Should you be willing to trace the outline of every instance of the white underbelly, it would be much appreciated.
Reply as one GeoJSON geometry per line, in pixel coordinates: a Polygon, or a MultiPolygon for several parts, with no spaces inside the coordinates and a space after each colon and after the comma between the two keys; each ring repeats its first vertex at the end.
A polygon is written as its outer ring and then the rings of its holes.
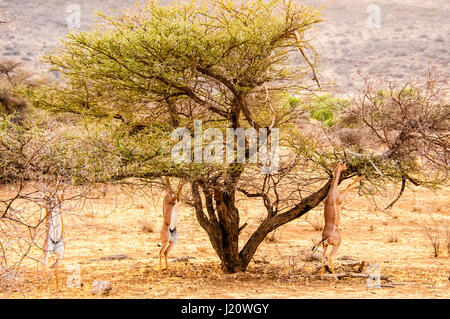
{"type": "Polygon", "coordinates": [[[54,209],[51,214],[50,228],[49,231],[51,240],[55,242],[59,241],[62,236],[62,220],[61,211],[58,209],[54,209]]]}
{"type": "Polygon", "coordinates": [[[175,229],[177,225],[178,213],[178,208],[179,202],[177,201],[172,210],[171,214],[170,225],[170,229],[175,229]]]}

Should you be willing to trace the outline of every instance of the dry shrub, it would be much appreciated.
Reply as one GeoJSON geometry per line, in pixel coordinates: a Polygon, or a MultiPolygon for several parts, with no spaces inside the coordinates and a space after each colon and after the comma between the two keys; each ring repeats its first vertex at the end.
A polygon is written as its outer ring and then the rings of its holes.
{"type": "Polygon", "coordinates": [[[43,75],[35,74],[25,68],[22,63],[8,58],[0,57],[0,114],[12,114],[16,112],[20,113],[27,110],[29,104],[26,99],[19,96],[15,93],[15,89],[23,87],[39,87],[50,82],[50,77],[43,75]]]}
{"type": "Polygon", "coordinates": [[[388,243],[399,243],[400,241],[397,235],[393,233],[392,233],[388,239],[388,243]]]}
{"type": "Polygon", "coordinates": [[[337,131],[336,134],[340,141],[344,146],[361,146],[362,144],[362,137],[361,131],[360,129],[346,128],[342,128],[337,131]]]}
{"type": "Polygon", "coordinates": [[[324,222],[323,217],[321,214],[317,213],[310,213],[305,217],[305,221],[312,226],[314,230],[318,231],[322,231],[324,228],[324,222]]]}
{"type": "Polygon", "coordinates": [[[151,221],[143,220],[142,219],[139,223],[141,230],[146,233],[153,233],[155,230],[155,226],[153,222],[151,221]]]}
{"type": "MultiPolygon", "coordinates": [[[[433,257],[438,257],[445,251],[445,247],[443,239],[443,236],[441,236],[441,230],[439,226],[443,221],[435,219],[430,213],[430,220],[431,226],[423,226],[424,232],[429,241],[429,244],[431,248],[433,253],[433,257]]],[[[447,238],[447,250],[449,250],[449,240],[448,229],[446,230],[447,238]]]]}
{"type": "Polygon", "coordinates": [[[13,96],[10,90],[4,85],[5,84],[0,82],[0,113],[4,113],[9,114],[16,112],[14,111],[19,111],[19,112],[27,108],[27,103],[24,99],[13,96]]]}
{"type": "Polygon", "coordinates": [[[304,267],[306,264],[305,262],[302,267],[298,267],[299,262],[302,261],[302,251],[300,250],[299,249],[296,253],[292,252],[292,254],[284,256],[281,253],[277,245],[276,249],[284,268],[285,268],[288,275],[289,276],[293,275],[297,271],[304,267]]]}
{"type": "Polygon", "coordinates": [[[14,284],[16,280],[16,271],[12,269],[4,267],[0,267],[0,290],[1,292],[5,292],[13,290],[15,290],[14,284]]]}
{"type": "Polygon", "coordinates": [[[447,249],[448,257],[450,257],[450,230],[448,228],[448,224],[447,227],[446,233],[447,241],[447,249]]]}
{"type": "Polygon", "coordinates": [[[352,128],[356,127],[360,124],[361,120],[358,116],[354,116],[356,115],[350,113],[345,112],[339,116],[339,119],[338,126],[344,128],[352,128]]]}
{"type": "Polygon", "coordinates": [[[416,212],[422,213],[426,211],[427,210],[425,206],[420,204],[415,204],[413,207],[413,211],[416,212]]]}
{"type": "Polygon", "coordinates": [[[266,218],[266,214],[263,212],[264,213],[259,213],[257,216],[257,220],[260,224],[263,223],[266,218]]]}
{"type": "Polygon", "coordinates": [[[30,75],[23,70],[20,63],[10,59],[2,58],[0,60],[0,113],[4,113],[9,114],[13,113],[17,111],[21,111],[27,107],[27,102],[23,99],[19,97],[13,95],[12,91],[16,85],[20,84],[26,80],[30,75]]]}
{"type": "Polygon", "coordinates": [[[204,246],[201,246],[197,248],[197,251],[200,253],[204,253],[208,252],[208,248],[204,246]]]}
{"type": "Polygon", "coordinates": [[[276,230],[272,231],[274,232],[268,234],[268,236],[266,236],[265,240],[268,242],[278,242],[278,238],[276,236],[276,230]]]}

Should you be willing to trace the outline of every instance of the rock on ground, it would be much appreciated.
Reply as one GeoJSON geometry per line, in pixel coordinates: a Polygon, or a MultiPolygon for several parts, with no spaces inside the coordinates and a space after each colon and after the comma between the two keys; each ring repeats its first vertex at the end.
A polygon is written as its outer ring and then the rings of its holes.
{"type": "Polygon", "coordinates": [[[112,290],[112,286],[110,282],[108,281],[95,280],[92,285],[92,291],[91,289],[92,294],[97,295],[105,296],[109,295],[110,291],[112,290]]]}

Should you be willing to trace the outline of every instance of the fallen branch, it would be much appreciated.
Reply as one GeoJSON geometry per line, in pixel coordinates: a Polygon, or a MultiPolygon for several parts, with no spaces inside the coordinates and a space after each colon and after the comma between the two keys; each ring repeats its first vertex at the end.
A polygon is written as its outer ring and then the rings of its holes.
{"type": "MultiPolygon", "coordinates": [[[[335,274],[338,279],[341,278],[347,277],[354,278],[367,278],[371,275],[368,274],[360,273],[349,272],[345,272],[347,273],[337,273],[335,274]]],[[[380,279],[386,281],[392,281],[386,276],[380,276],[380,279]]],[[[334,275],[332,274],[324,274],[323,277],[327,277],[334,278],[334,275]]],[[[315,275],[312,277],[316,278],[321,276],[320,275],[315,275]]]]}

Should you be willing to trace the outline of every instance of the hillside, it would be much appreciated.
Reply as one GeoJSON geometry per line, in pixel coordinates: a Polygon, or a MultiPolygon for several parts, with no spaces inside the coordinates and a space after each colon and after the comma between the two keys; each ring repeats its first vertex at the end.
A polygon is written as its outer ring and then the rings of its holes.
{"type": "MultiPolygon", "coordinates": [[[[381,0],[376,2],[380,10],[380,28],[370,28],[366,21],[373,21],[373,1],[364,0],[358,1],[343,0],[337,1],[310,0],[303,2],[316,6],[325,5],[323,12],[324,22],[317,26],[315,33],[311,35],[320,59],[319,68],[322,82],[334,81],[338,93],[345,93],[353,91],[360,85],[361,81],[357,73],[358,68],[391,78],[403,79],[425,72],[429,63],[441,63],[444,70],[450,61],[450,25],[447,20],[450,15],[450,4],[447,0],[424,1],[409,0],[405,1],[393,1],[381,0]]],[[[47,67],[39,62],[39,57],[51,51],[62,37],[68,32],[67,19],[72,11],[72,3],[55,0],[42,1],[4,0],[0,2],[0,20],[14,21],[9,27],[0,27],[0,55],[20,60],[38,70],[43,70],[47,67]]],[[[80,7],[80,30],[91,30],[98,19],[94,10],[103,9],[107,11],[123,9],[134,6],[134,0],[99,0],[93,1],[81,0],[76,2],[80,7]]]]}

